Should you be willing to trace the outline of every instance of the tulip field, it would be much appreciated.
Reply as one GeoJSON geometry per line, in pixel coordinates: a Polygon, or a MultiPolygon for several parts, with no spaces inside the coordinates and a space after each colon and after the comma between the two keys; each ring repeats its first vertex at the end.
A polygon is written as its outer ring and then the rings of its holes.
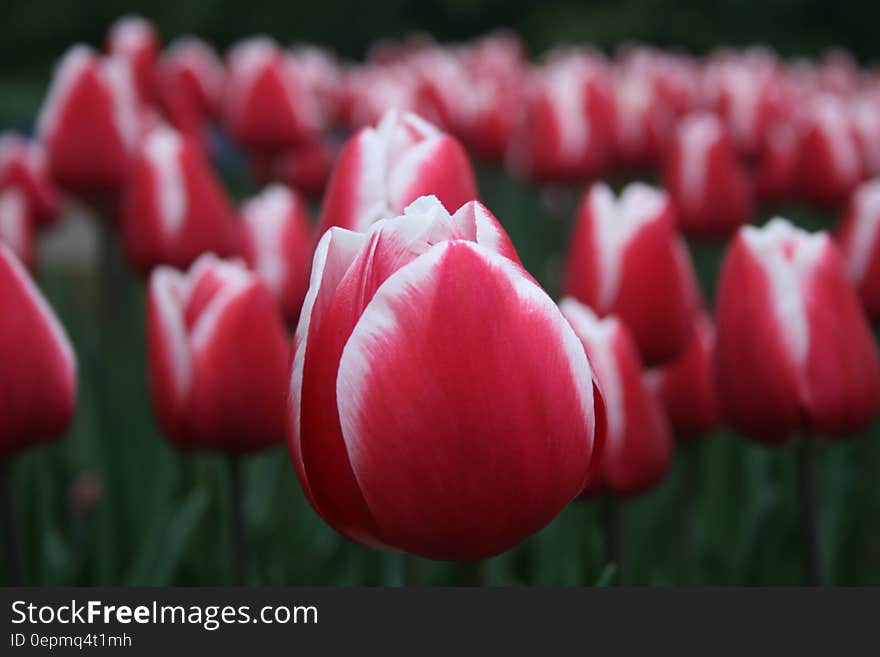
{"type": "Polygon", "coordinates": [[[453,45],[422,36],[376,41],[361,61],[346,61],[323,47],[245,35],[224,49],[196,36],[166,39],[149,19],[128,15],[113,22],[102,42],[73,44],[43,76],[40,104],[0,134],[0,443],[3,583],[43,586],[617,586],[880,585],[880,171],[880,70],[839,49],[791,60],[764,46],[695,53],[631,44],[604,51],[580,44],[532,54],[514,32],[500,31],[453,45]]]}

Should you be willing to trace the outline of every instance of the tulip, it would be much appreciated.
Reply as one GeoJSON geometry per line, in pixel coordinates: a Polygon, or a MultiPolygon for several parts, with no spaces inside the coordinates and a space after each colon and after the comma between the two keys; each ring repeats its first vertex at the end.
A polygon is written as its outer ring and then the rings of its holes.
{"type": "Polygon", "coordinates": [[[101,57],[86,45],[76,45],[67,51],[56,68],[50,89],[44,101],[37,123],[37,133],[47,152],[50,173],[55,181],[63,187],[79,192],[104,192],[117,190],[125,180],[131,155],[141,133],[141,119],[128,64],[118,57],[101,57]]]}
{"type": "Polygon", "coordinates": [[[755,194],[761,200],[767,202],[778,202],[792,198],[797,190],[797,184],[799,149],[797,132],[788,122],[780,121],[770,125],[759,148],[755,173],[755,194]]]}
{"type": "Polygon", "coordinates": [[[880,92],[873,92],[856,98],[851,104],[849,110],[853,127],[861,153],[864,171],[871,176],[880,176],[880,92]]]}
{"type": "Polygon", "coordinates": [[[614,148],[617,163],[628,169],[640,169],[652,166],[659,162],[671,132],[674,115],[670,106],[662,102],[657,87],[648,76],[631,72],[617,75],[614,82],[614,97],[617,118],[615,122],[617,129],[614,148]]]}
{"type": "Polygon", "coordinates": [[[564,282],[565,293],[590,306],[600,317],[614,313],[626,324],[634,337],[644,362],[650,367],[673,359],[687,347],[692,331],[690,317],[697,301],[695,276],[685,248],[676,233],[673,207],[667,195],[660,190],[640,183],[629,184],[616,200],[608,185],[598,183],[591,186],[585,195],[578,211],[570,243],[564,282]]]}
{"type": "Polygon", "coordinates": [[[852,196],[841,223],[839,235],[839,240],[849,278],[857,290],[862,303],[871,321],[876,322],[880,321],[880,239],[880,178],[864,183],[858,187],[852,196]]]}
{"type": "Polygon", "coordinates": [[[386,114],[392,111],[404,113],[420,113],[424,108],[420,97],[419,78],[410,70],[401,66],[374,66],[370,65],[349,70],[344,82],[341,106],[341,114],[346,125],[352,129],[359,129],[379,123],[386,114]]]}
{"type": "Polygon", "coordinates": [[[316,251],[309,288],[296,332],[291,389],[290,449],[299,480],[312,506],[329,524],[349,538],[373,547],[393,548],[432,559],[475,561],[503,552],[540,529],[585,488],[600,451],[603,431],[596,428],[603,411],[583,347],[555,305],[518,263],[509,239],[494,217],[478,202],[467,203],[451,216],[436,198],[426,197],[409,205],[401,216],[376,222],[365,234],[334,228],[324,234],[316,251]]]}
{"type": "Polygon", "coordinates": [[[198,259],[186,274],[166,266],[157,267],[150,276],[147,306],[147,340],[151,398],[161,427],[172,442],[184,449],[214,450],[231,454],[245,454],[277,444],[284,438],[289,342],[282,318],[269,289],[261,279],[238,263],[222,261],[210,253],[198,259]]]}
{"type": "Polygon", "coordinates": [[[50,176],[44,147],[38,141],[29,141],[15,133],[5,133],[0,136],[0,188],[17,187],[24,193],[29,207],[33,213],[36,221],[40,225],[49,225],[57,219],[59,207],[58,193],[50,176]]]}
{"type": "Polygon", "coordinates": [[[142,103],[150,103],[156,99],[156,64],[160,47],[160,38],[154,25],[140,16],[123,16],[114,22],[109,31],[107,39],[107,50],[109,54],[118,56],[128,62],[132,72],[134,83],[139,99],[142,103]]]}
{"type": "Polygon", "coordinates": [[[720,119],[711,114],[694,114],[679,122],[664,168],[666,186],[676,206],[680,227],[685,234],[696,236],[721,236],[731,233],[739,226],[750,221],[753,207],[751,183],[745,171],[738,161],[720,119]]]}
{"type": "Polygon", "coordinates": [[[834,438],[858,431],[872,420],[880,402],[880,365],[870,329],[855,292],[847,280],[842,255],[825,232],[810,234],[793,227],[789,222],[778,217],[761,229],[747,227],[739,230],[725,257],[719,280],[716,315],[717,336],[716,358],[719,392],[724,412],[732,426],[747,436],[763,442],[782,443],[805,433],[819,433],[834,438]]]}
{"type": "Polygon", "coordinates": [[[693,335],[689,345],[682,355],[668,364],[646,372],[646,383],[660,400],[676,436],[680,440],[689,441],[704,435],[718,427],[720,423],[720,409],[714,373],[714,350],[715,332],[711,319],[703,310],[695,314],[693,335]]]}
{"type": "Polygon", "coordinates": [[[234,139],[247,148],[274,151],[292,146],[321,130],[321,119],[318,102],[296,59],[284,51],[268,37],[256,37],[241,42],[232,48],[227,58],[228,75],[223,108],[224,120],[234,139]]]}
{"type": "Polygon", "coordinates": [[[642,363],[632,336],[625,324],[613,315],[601,319],[587,307],[568,296],[560,302],[560,309],[582,343],[596,374],[605,403],[607,430],[605,448],[594,479],[587,488],[588,493],[609,493],[622,496],[641,493],[657,484],[668,470],[672,451],[672,442],[669,426],[662,407],[645,383],[642,363]]]}
{"type": "Polygon", "coordinates": [[[161,263],[185,269],[202,253],[212,251],[221,256],[234,254],[237,230],[234,207],[213,172],[201,148],[193,141],[166,127],[160,127],[150,132],[139,147],[133,163],[131,175],[124,191],[121,214],[122,240],[128,260],[139,271],[146,272],[161,263]]]}
{"type": "Polygon", "coordinates": [[[415,115],[389,112],[376,127],[364,128],[348,141],[340,154],[328,185],[321,213],[319,235],[332,226],[363,232],[377,219],[396,215],[417,198],[428,194],[435,195],[445,207],[456,208],[477,196],[476,182],[469,159],[458,141],[415,115]]]}
{"type": "Polygon", "coordinates": [[[33,222],[26,197],[22,191],[15,187],[0,190],[0,243],[5,244],[28,269],[33,269],[35,264],[35,253],[33,231],[33,222]]]}
{"type": "Polygon", "coordinates": [[[310,198],[318,198],[323,194],[335,163],[338,149],[334,143],[322,138],[317,138],[306,141],[279,154],[272,154],[261,152],[255,152],[252,157],[253,173],[255,179],[265,184],[274,181],[281,182],[310,198]]]}
{"type": "Polygon", "coordinates": [[[309,272],[314,245],[311,230],[311,225],[306,204],[297,194],[281,185],[273,184],[266,188],[258,195],[245,203],[242,208],[241,241],[241,252],[248,266],[260,276],[271,290],[287,318],[293,322],[297,320],[308,285],[309,272]]]}
{"type": "Polygon", "coordinates": [[[184,134],[202,139],[208,122],[219,113],[223,90],[225,72],[222,63],[208,44],[194,37],[183,37],[174,41],[161,56],[158,67],[158,86],[160,103],[169,121],[184,134]]]}

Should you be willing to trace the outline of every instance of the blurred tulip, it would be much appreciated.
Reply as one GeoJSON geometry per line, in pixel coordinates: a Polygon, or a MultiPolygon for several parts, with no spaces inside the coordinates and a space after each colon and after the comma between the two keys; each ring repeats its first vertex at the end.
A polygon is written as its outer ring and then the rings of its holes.
{"type": "Polygon", "coordinates": [[[866,94],[856,98],[850,105],[849,111],[853,127],[861,153],[864,171],[870,176],[880,176],[880,90],[870,95],[866,94]]]}
{"type": "Polygon", "coordinates": [[[236,44],[227,56],[227,83],[225,88],[223,113],[226,125],[235,140],[247,148],[273,151],[290,147],[312,136],[321,129],[320,109],[313,91],[308,85],[298,62],[268,37],[254,37],[236,44]]]}
{"type": "Polygon", "coordinates": [[[661,400],[676,437],[680,440],[689,440],[701,437],[718,427],[720,423],[720,409],[714,373],[714,353],[715,331],[710,317],[704,312],[695,313],[693,337],[685,352],[671,363],[646,372],[646,381],[649,387],[661,400]]]}
{"type": "Polygon", "coordinates": [[[42,145],[36,141],[30,141],[19,135],[12,133],[2,133],[0,137],[0,188],[17,187],[25,194],[27,202],[39,225],[47,225],[52,223],[58,218],[59,206],[58,193],[50,176],[45,151],[42,145]]]}
{"type": "Polygon", "coordinates": [[[729,234],[751,219],[753,204],[751,183],[746,172],[737,159],[720,119],[713,114],[694,114],[680,120],[664,166],[665,184],[675,204],[681,230],[687,235],[698,237],[717,237],[729,234]]]}
{"type": "Polygon", "coordinates": [[[672,360],[684,350],[691,337],[691,314],[696,304],[696,279],[686,250],[676,233],[673,207],[667,195],[658,189],[639,183],[629,184],[617,199],[607,185],[597,182],[587,191],[578,210],[569,247],[564,284],[565,293],[588,305],[600,316],[614,313],[627,324],[635,339],[645,363],[652,366],[672,360]]]}
{"type": "Polygon", "coordinates": [[[842,219],[839,232],[839,240],[849,278],[857,290],[863,305],[871,321],[876,322],[880,321],[880,238],[880,182],[880,178],[865,182],[857,188],[852,197],[842,219]]]}
{"type": "Polygon", "coordinates": [[[137,152],[129,181],[125,187],[121,213],[122,237],[126,255],[131,265],[144,273],[161,263],[183,269],[187,267],[201,254],[209,251],[224,256],[235,254],[237,225],[234,206],[214,174],[200,147],[193,141],[166,127],[160,127],[153,130],[143,141],[137,152]]]}
{"type": "Polygon", "coordinates": [[[183,37],[171,43],[160,59],[158,70],[159,101],[171,124],[183,133],[201,140],[206,139],[205,130],[210,120],[218,115],[223,92],[225,72],[222,63],[208,44],[195,37],[183,37]]]}
{"type": "Polygon", "coordinates": [[[33,269],[36,261],[33,228],[33,222],[25,194],[18,187],[10,187],[5,189],[0,189],[0,243],[5,244],[28,269],[33,269]]]}
{"type": "Polygon", "coordinates": [[[411,202],[423,195],[435,195],[447,208],[456,208],[478,196],[474,174],[469,159],[458,141],[417,116],[392,111],[385,115],[377,127],[364,128],[348,141],[339,156],[329,182],[321,213],[319,235],[333,226],[364,232],[377,219],[398,215],[411,202]]]}
{"type": "Polygon", "coordinates": [[[129,63],[139,100],[143,103],[152,103],[156,98],[156,65],[160,47],[160,38],[154,25],[143,17],[137,16],[123,16],[114,22],[108,33],[107,42],[107,50],[109,54],[119,56],[129,63]]]}
{"type": "Polygon", "coordinates": [[[186,274],[164,266],[155,269],[150,278],[147,305],[147,342],[151,397],[160,424],[170,440],[183,449],[204,449],[240,454],[268,447],[282,441],[285,433],[289,342],[282,317],[265,283],[238,263],[222,261],[209,254],[202,256],[186,274]]]}
{"type": "Polygon", "coordinates": [[[70,424],[74,411],[77,383],[75,356],[65,332],[46,300],[16,257],[8,248],[0,243],[0,379],[0,457],[7,458],[19,450],[56,438],[70,424]]]}
{"type": "Polygon", "coordinates": [[[335,163],[338,149],[336,145],[323,138],[317,138],[302,143],[279,154],[273,154],[258,152],[252,154],[253,174],[256,180],[264,184],[277,181],[283,183],[310,198],[319,198],[324,192],[335,163]]]}
{"type": "Polygon", "coordinates": [[[630,495],[642,492],[657,484],[668,470],[672,453],[672,443],[669,426],[659,401],[647,388],[643,378],[643,370],[636,346],[624,323],[612,316],[600,319],[587,307],[569,297],[560,301],[560,309],[583,344],[600,384],[606,411],[607,431],[605,445],[595,478],[587,487],[587,493],[609,492],[616,495],[630,495]]]}
{"type": "Polygon", "coordinates": [[[782,218],[775,218],[763,228],[743,227],[728,248],[719,279],[716,315],[716,373],[723,410],[732,426],[752,439],[779,444],[805,433],[815,433],[834,439],[866,427],[876,414],[880,400],[880,362],[870,329],[857,297],[846,276],[840,254],[827,233],[806,234],[782,218]]]}
{"type": "Polygon", "coordinates": [[[248,266],[261,277],[273,293],[287,318],[293,322],[297,320],[307,288],[314,244],[306,204],[297,194],[281,185],[272,184],[242,206],[241,241],[241,253],[248,266]]]}
{"type": "Polygon", "coordinates": [[[56,68],[50,89],[44,101],[37,123],[38,137],[46,148],[51,176],[63,187],[81,193],[116,191],[123,183],[128,171],[130,157],[141,134],[141,118],[128,64],[118,57],[101,57],[88,46],[76,45],[67,51],[56,68]]]}
{"type": "Polygon", "coordinates": [[[290,449],[302,487],[316,511],[339,532],[369,546],[394,548],[433,559],[474,561],[503,552],[544,526],[585,487],[600,450],[603,432],[596,429],[601,403],[583,347],[553,302],[519,265],[509,239],[494,217],[479,202],[468,203],[451,216],[436,198],[424,197],[411,204],[402,216],[377,222],[365,234],[334,228],[324,234],[317,248],[309,289],[296,333],[293,369],[290,449]]]}
{"type": "Polygon", "coordinates": [[[627,169],[640,169],[656,165],[660,160],[671,132],[674,116],[669,106],[661,101],[656,87],[647,76],[634,73],[620,73],[615,78],[614,94],[616,113],[615,158],[618,164],[627,169]]]}
{"type": "Polygon", "coordinates": [[[767,131],[758,153],[755,174],[755,193],[760,200],[771,203],[783,201],[793,198],[797,189],[797,183],[799,148],[797,132],[789,123],[784,121],[772,124],[767,131]]]}

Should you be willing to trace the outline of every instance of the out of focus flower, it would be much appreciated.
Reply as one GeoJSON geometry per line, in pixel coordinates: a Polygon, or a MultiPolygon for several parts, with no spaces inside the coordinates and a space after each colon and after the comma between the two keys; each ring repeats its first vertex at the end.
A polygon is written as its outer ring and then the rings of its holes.
{"type": "Polygon", "coordinates": [[[292,146],[312,136],[322,128],[319,104],[296,59],[267,37],[254,37],[241,42],[232,48],[227,57],[227,81],[224,98],[224,121],[234,139],[247,148],[274,151],[292,146]]]}
{"type": "Polygon", "coordinates": [[[874,179],[860,185],[853,194],[842,219],[839,232],[839,240],[849,278],[857,290],[869,318],[874,322],[880,321],[880,179],[874,179]]]}
{"type": "Polygon", "coordinates": [[[186,274],[165,266],[155,269],[150,278],[147,311],[147,339],[151,397],[160,424],[170,440],[181,448],[215,450],[235,454],[251,452],[282,442],[285,431],[285,409],[288,385],[289,342],[283,320],[270,291],[262,280],[237,263],[222,261],[210,254],[201,257],[186,274]]]}
{"type": "Polygon", "coordinates": [[[107,50],[109,54],[117,56],[127,61],[131,69],[137,94],[142,103],[152,103],[156,98],[156,64],[160,48],[160,36],[152,23],[140,16],[124,16],[115,21],[108,32],[107,43],[107,50]]]}
{"type": "Polygon", "coordinates": [[[667,365],[646,372],[646,381],[649,387],[661,400],[676,437],[681,440],[689,440],[700,437],[713,430],[720,424],[720,409],[714,373],[714,354],[715,332],[711,319],[704,311],[694,314],[695,327],[690,344],[682,355],[667,365]]]}
{"type": "Polygon", "coordinates": [[[0,242],[0,363],[0,418],[0,456],[7,458],[17,451],[58,437],[71,421],[74,411],[76,392],[76,360],[68,338],[49,305],[14,254],[0,242]]]}
{"type": "Polygon", "coordinates": [[[315,509],[329,524],[350,538],[375,547],[390,547],[434,559],[471,561],[501,553],[544,526],[585,487],[600,451],[603,432],[596,428],[601,404],[582,345],[553,302],[518,264],[511,243],[494,217],[477,202],[468,203],[451,216],[436,198],[420,198],[399,217],[378,221],[365,234],[334,228],[324,234],[317,248],[309,289],[296,333],[292,386],[291,454],[303,489],[315,509]]]}
{"type": "Polygon", "coordinates": [[[50,176],[45,151],[42,145],[36,141],[30,141],[19,135],[12,133],[2,133],[0,137],[0,189],[17,186],[25,195],[29,206],[38,224],[45,225],[52,223],[57,219],[59,208],[58,193],[50,176]]]}
{"type": "Polygon", "coordinates": [[[755,194],[761,200],[767,202],[777,202],[794,197],[797,190],[797,181],[799,150],[797,130],[787,121],[780,121],[769,126],[758,152],[755,173],[755,194]]]}
{"type": "Polygon", "coordinates": [[[223,256],[234,254],[237,233],[235,208],[212,170],[201,148],[193,141],[166,127],[159,127],[150,132],[139,147],[123,197],[121,216],[122,239],[127,258],[136,269],[146,272],[160,263],[182,268],[187,268],[201,253],[210,252],[223,256]]]}
{"type": "Polygon", "coordinates": [[[749,438],[772,443],[785,442],[807,432],[834,439],[862,429],[875,417],[880,401],[880,361],[864,312],[846,275],[839,251],[826,233],[809,234],[777,217],[762,228],[744,227],[737,234],[726,255],[719,280],[716,314],[716,372],[721,400],[727,422],[749,438]]]}
{"type": "Polygon", "coordinates": [[[37,123],[38,137],[45,147],[52,177],[63,187],[81,193],[116,191],[123,183],[128,171],[130,158],[141,134],[141,115],[128,64],[119,57],[102,57],[86,45],[76,45],[67,51],[56,67],[51,86],[43,104],[37,123]]]}
{"type": "Polygon", "coordinates": [[[385,116],[377,127],[364,128],[348,141],[340,154],[328,185],[321,213],[319,235],[332,226],[364,232],[375,220],[400,214],[408,204],[423,195],[435,195],[447,209],[457,208],[478,196],[473,170],[464,149],[456,139],[416,116],[391,111],[385,116]]]}
{"type": "Polygon", "coordinates": [[[0,242],[10,249],[28,269],[33,269],[35,265],[35,249],[33,231],[33,222],[26,196],[18,187],[9,187],[0,190],[0,242]]]}
{"type": "Polygon", "coordinates": [[[319,198],[325,190],[336,160],[338,148],[336,144],[322,138],[315,138],[302,143],[279,154],[273,154],[257,152],[252,155],[252,164],[254,176],[260,183],[265,184],[277,181],[293,188],[310,198],[319,198]]]}
{"type": "Polygon", "coordinates": [[[308,211],[305,202],[294,192],[278,184],[272,184],[242,206],[241,242],[240,250],[248,266],[266,282],[288,319],[295,322],[298,317],[307,288],[314,245],[308,211]]]}
{"type": "Polygon", "coordinates": [[[690,340],[692,328],[691,314],[697,302],[695,276],[686,250],[676,233],[672,203],[664,192],[640,183],[629,184],[617,199],[607,185],[598,183],[590,186],[578,210],[568,252],[564,285],[565,293],[590,306],[600,317],[613,313],[626,323],[633,335],[646,365],[653,366],[673,359],[683,351],[690,340]]]}
{"type": "Polygon", "coordinates": [[[560,309],[583,344],[600,384],[605,405],[607,430],[605,445],[595,478],[588,486],[587,493],[610,492],[617,495],[629,495],[642,492],[659,482],[668,470],[672,452],[672,442],[669,426],[659,401],[645,385],[642,364],[632,337],[625,324],[612,315],[600,320],[589,308],[569,297],[561,300],[560,309]]]}
{"type": "Polygon", "coordinates": [[[730,233],[751,219],[753,204],[753,192],[748,175],[737,159],[723,125],[718,117],[712,114],[704,113],[691,115],[679,121],[664,167],[665,184],[676,206],[680,228],[686,235],[701,236],[722,236],[730,233]]]}
{"type": "Polygon", "coordinates": [[[614,81],[614,94],[616,113],[616,128],[615,159],[618,164],[628,169],[642,169],[657,164],[660,160],[666,144],[671,134],[674,115],[669,105],[661,101],[656,85],[646,75],[633,72],[621,72],[616,75],[614,81]]]}

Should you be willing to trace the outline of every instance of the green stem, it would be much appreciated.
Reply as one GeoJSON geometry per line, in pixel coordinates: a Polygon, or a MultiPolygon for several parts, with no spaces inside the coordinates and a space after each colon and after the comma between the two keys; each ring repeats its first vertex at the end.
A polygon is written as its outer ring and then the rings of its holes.
{"type": "Polygon", "coordinates": [[[463,586],[478,587],[486,587],[491,586],[491,574],[490,561],[486,559],[478,561],[462,563],[463,575],[463,586]]]}
{"type": "Polygon", "coordinates": [[[17,534],[13,488],[11,461],[7,460],[0,460],[0,497],[2,497],[2,527],[4,543],[4,552],[6,564],[6,576],[7,586],[21,586],[23,581],[21,567],[20,546],[17,534]]]}
{"type": "Polygon", "coordinates": [[[821,563],[816,505],[815,456],[815,442],[806,436],[796,447],[797,476],[801,523],[801,535],[803,566],[803,582],[805,586],[817,586],[821,584],[821,563]]]}
{"type": "Polygon", "coordinates": [[[412,588],[421,586],[421,570],[418,558],[408,553],[405,553],[400,556],[401,565],[403,573],[403,585],[408,588],[412,588]]]}
{"type": "Polygon", "coordinates": [[[623,579],[622,548],[622,513],[621,502],[609,493],[603,501],[603,512],[605,543],[605,554],[606,564],[614,564],[614,572],[608,583],[611,586],[619,586],[623,579]]]}
{"type": "Polygon", "coordinates": [[[247,568],[246,535],[244,523],[244,515],[241,470],[241,462],[240,457],[231,455],[227,457],[229,492],[232,564],[236,584],[240,586],[245,585],[247,581],[247,568]]]}

